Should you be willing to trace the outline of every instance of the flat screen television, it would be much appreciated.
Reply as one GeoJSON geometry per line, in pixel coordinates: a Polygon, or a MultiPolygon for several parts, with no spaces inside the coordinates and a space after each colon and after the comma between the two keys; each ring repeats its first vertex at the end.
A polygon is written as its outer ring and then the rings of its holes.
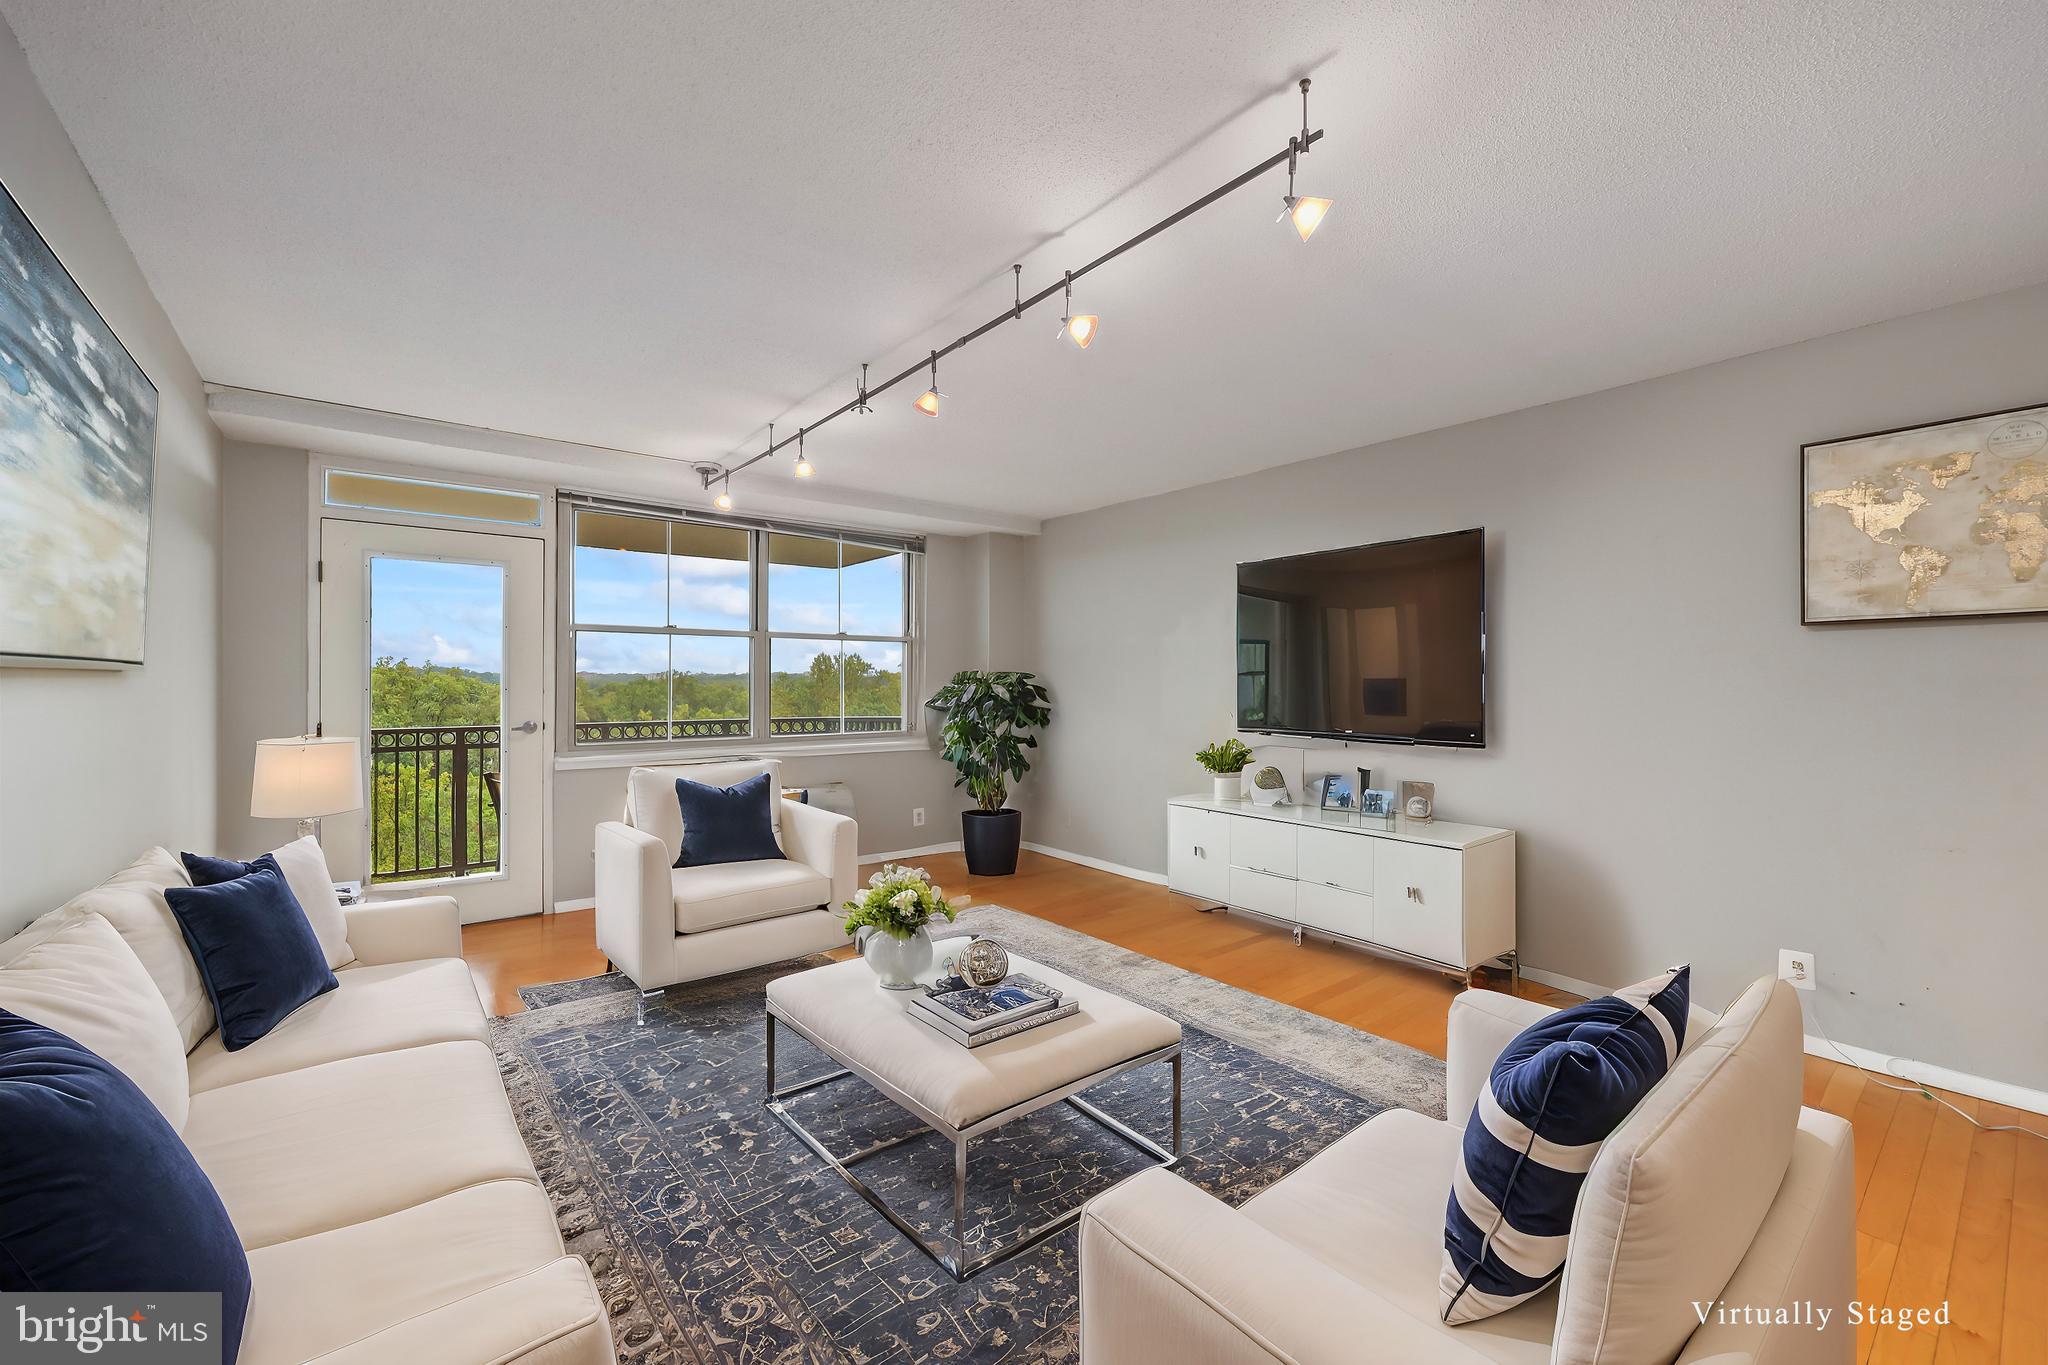
{"type": "Polygon", "coordinates": [[[1244,731],[1350,740],[1479,748],[1485,745],[1485,587],[1483,529],[1470,530],[1238,564],[1236,653],[1238,725],[1244,731]]]}

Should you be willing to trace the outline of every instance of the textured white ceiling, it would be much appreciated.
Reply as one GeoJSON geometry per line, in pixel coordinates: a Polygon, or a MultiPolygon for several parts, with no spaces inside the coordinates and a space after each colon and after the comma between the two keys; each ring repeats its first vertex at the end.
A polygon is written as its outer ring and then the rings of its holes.
{"type": "MultiPolygon", "coordinates": [[[[887,374],[1003,307],[1013,260],[1037,286],[1278,149],[1298,120],[1291,78],[1315,75],[1314,120],[1329,138],[1305,164],[1304,189],[1338,201],[1311,245],[1274,223],[1280,177],[1247,189],[1090,278],[1076,302],[1104,322],[1087,354],[1054,341],[1058,309],[1042,308],[941,366],[941,419],[912,415],[913,384],[809,443],[823,484],[1042,517],[1584,392],[2048,278],[2048,5],[1799,0],[1736,6],[1667,3],[1043,3],[1012,5],[435,1],[0,0],[42,83],[205,377],[219,383],[684,459],[730,459],[848,397],[861,359],[887,374]]],[[[760,495],[788,485],[786,457],[756,470],[760,495]]]]}

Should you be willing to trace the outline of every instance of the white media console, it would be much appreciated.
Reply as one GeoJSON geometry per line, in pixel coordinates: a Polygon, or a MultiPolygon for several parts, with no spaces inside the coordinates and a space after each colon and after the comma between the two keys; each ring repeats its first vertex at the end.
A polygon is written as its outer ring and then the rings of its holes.
{"type": "Polygon", "coordinates": [[[1436,821],[1397,820],[1390,830],[1373,821],[1302,806],[1266,806],[1187,795],[1169,801],[1168,887],[1225,907],[1293,925],[1297,943],[1305,932],[1340,939],[1464,973],[1498,959],[1515,966],[1515,833],[1509,830],[1436,821]]]}

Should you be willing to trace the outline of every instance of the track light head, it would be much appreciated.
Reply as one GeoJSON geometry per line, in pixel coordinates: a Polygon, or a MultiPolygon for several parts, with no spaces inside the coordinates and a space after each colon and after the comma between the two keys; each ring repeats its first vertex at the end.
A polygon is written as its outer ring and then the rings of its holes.
{"type": "Polygon", "coordinates": [[[1319,226],[1332,206],[1333,200],[1326,198],[1289,195],[1283,197],[1284,208],[1276,221],[1283,219],[1291,220],[1302,241],[1307,242],[1319,226]]]}
{"type": "Polygon", "coordinates": [[[1084,350],[1088,348],[1099,329],[1099,316],[1090,314],[1076,316],[1071,314],[1071,272],[1067,272],[1065,283],[1065,297],[1066,301],[1058,337],[1071,339],[1077,347],[1084,350]]]}
{"type": "Polygon", "coordinates": [[[729,476],[727,476],[720,491],[714,499],[714,506],[721,511],[730,511],[734,504],[729,491],[729,476]]]}
{"type": "Polygon", "coordinates": [[[931,386],[915,400],[914,407],[921,414],[930,417],[938,416],[940,400],[945,396],[936,388],[937,378],[936,374],[937,352],[933,351],[931,359],[931,386]]]}
{"type": "Polygon", "coordinates": [[[800,428],[799,437],[799,452],[794,469],[794,475],[799,479],[808,479],[814,476],[815,471],[804,452],[804,430],[800,428]]]}

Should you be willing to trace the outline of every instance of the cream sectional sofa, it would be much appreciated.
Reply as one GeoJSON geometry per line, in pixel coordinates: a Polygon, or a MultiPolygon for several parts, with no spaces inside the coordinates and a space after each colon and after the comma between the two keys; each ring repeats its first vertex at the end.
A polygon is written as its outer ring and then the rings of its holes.
{"type": "Polygon", "coordinates": [[[0,1004],[35,1018],[38,998],[86,969],[116,983],[98,1003],[46,1005],[60,1017],[46,1019],[127,1071],[168,1116],[219,1193],[247,1250],[253,1285],[241,1356],[242,1365],[528,1362],[534,1365],[602,1365],[615,1359],[605,1312],[586,1264],[565,1252],[553,1213],[508,1106],[487,1034],[487,1017],[463,960],[455,902],[432,896],[347,910],[350,962],[335,971],[340,987],[307,1003],[257,1043],[231,1054],[222,1047],[196,976],[161,891],[187,881],[176,857],[153,848],[122,873],[0,944],[0,1004]],[[73,921],[95,915],[114,927],[146,975],[107,957],[112,934],[73,921]],[[158,1060],[183,1055],[183,1076],[158,1060]],[[146,978],[163,998],[144,1000],[146,978]]]}

